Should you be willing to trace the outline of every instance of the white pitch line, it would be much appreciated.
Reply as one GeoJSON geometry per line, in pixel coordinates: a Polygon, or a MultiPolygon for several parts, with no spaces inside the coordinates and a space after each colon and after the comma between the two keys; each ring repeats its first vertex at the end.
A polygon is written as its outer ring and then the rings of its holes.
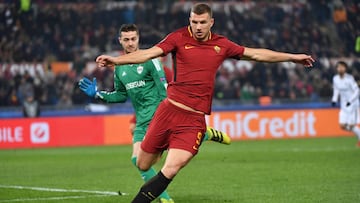
{"type": "Polygon", "coordinates": [[[0,200],[0,202],[15,202],[32,201],[40,201],[57,200],[74,199],[78,199],[91,197],[95,197],[108,196],[106,195],[85,195],[81,196],[71,196],[59,197],[55,197],[37,198],[28,198],[14,199],[4,200],[0,200]]]}
{"type": "MultiPolygon", "coordinates": [[[[35,187],[23,186],[5,185],[0,185],[0,188],[14,189],[18,189],[33,190],[39,191],[58,192],[64,192],[85,193],[103,195],[114,195],[112,196],[119,195],[119,193],[118,192],[106,191],[98,191],[88,190],[70,189],[65,189],[53,188],[35,187]]],[[[128,193],[121,192],[121,195],[128,195],[128,193]]]]}

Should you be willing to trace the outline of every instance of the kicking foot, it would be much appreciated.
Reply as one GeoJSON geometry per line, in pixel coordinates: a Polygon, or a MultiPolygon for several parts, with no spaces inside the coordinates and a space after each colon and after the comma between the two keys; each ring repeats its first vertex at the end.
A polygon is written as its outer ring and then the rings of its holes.
{"type": "Polygon", "coordinates": [[[217,142],[224,144],[228,144],[228,146],[231,142],[231,140],[230,136],[229,136],[225,133],[214,129],[210,127],[207,127],[207,131],[206,131],[209,137],[209,140],[216,142],[217,142]]]}

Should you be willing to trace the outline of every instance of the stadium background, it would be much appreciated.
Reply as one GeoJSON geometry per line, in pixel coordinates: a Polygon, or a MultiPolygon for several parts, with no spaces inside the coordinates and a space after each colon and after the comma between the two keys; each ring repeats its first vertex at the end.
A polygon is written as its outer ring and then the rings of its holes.
{"type": "MultiPolygon", "coordinates": [[[[216,78],[216,88],[213,114],[208,118],[208,123],[218,129],[226,130],[234,140],[230,146],[209,142],[202,145],[201,151],[170,185],[168,191],[177,203],[193,203],[265,203],[302,203],[325,202],[329,203],[360,202],[359,190],[360,186],[360,150],[355,147],[356,137],[340,130],[337,123],[338,108],[330,108],[331,78],[335,72],[334,63],[340,59],[347,61],[351,67],[350,71],[359,82],[360,16],[360,1],[342,0],[296,0],[254,1],[242,0],[236,1],[211,1],[215,12],[215,26],[213,31],[227,36],[238,43],[248,46],[259,46],[283,51],[311,53],[316,60],[315,67],[309,70],[289,63],[271,64],[226,61],[221,67],[216,78]]],[[[106,105],[88,98],[77,89],[77,81],[82,77],[97,77],[102,89],[112,89],[112,70],[97,70],[93,60],[99,53],[120,54],[120,47],[116,42],[118,28],[123,23],[136,22],[141,28],[141,47],[146,48],[156,43],[170,31],[187,24],[188,12],[192,3],[188,1],[161,1],[29,0],[0,0],[0,202],[37,202],[74,203],[103,202],[109,203],[130,202],[143,182],[130,160],[131,150],[128,122],[133,111],[130,103],[106,105]],[[39,118],[23,118],[22,103],[27,96],[34,96],[41,105],[41,113],[39,118]],[[123,195],[119,196],[117,191],[121,191],[123,195]]],[[[170,59],[164,58],[164,64],[171,68],[170,59]]],[[[163,159],[155,168],[160,169],[163,159]]]]}
{"type": "MultiPolygon", "coordinates": [[[[119,27],[124,23],[136,23],[140,29],[142,49],[149,47],[160,41],[167,33],[188,24],[188,13],[193,3],[188,1],[38,1],[20,0],[22,1],[0,1],[0,110],[2,137],[0,146],[6,148],[18,147],[117,144],[129,143],[128,120],[132,112],[131,103],[119,104],[104,104],[89,98],[78,89],[77,82],[81,77],[98,78],[99,89],[110,90],[114,87],[112,69],[97,69],[94,60],[97,55],[104,53],[115,55],[122,54],[117,40],[119,27]],[[40,118],[23,119],[22,104],[27,96],[33,96],[40,104],[40,118]],[[44,136],[43,141],[33,142],[32,135],[44,136]],[[92,123],[94,129],[88,132],[88,123],[92,123]]],[[[235,139],[251,139],[305,137],[350,135],[341,131],[337,126],[337,109],[329,108],[332,91],[331,80],[335,72],[334,65],[340,59],[349,63],[349,72],[360,82],[360,5],[358,1],[315,1],[310,0],[288,1],[210,1],[214,11],[215,23],[213,32],[225,35],[237,43],[251,47],[262,47],[287,52],[311,54],[316,60],[314,67],[310,69],[290,63],[278,63],[270,64],[228,60],[220,67],[215,81],[214,114],[208,118],[209,124],[228,132],[235,139]],[[298,130],[306,125],[306,131],[298,130]]],[[[163,59],[166,68],[171,68],[170,56],[163,59]]]]}

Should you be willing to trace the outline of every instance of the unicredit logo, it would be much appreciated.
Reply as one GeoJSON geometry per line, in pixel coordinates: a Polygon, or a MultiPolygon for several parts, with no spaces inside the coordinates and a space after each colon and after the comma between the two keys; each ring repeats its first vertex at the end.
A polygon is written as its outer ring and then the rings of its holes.
{"type": "Polygon", "coordinates": [[[258,112],[238,113],[234,114],[232,118],[221,118],[221,115],[217,113],[214,113],[212,119],[207,121],[215,128],[228,133],[233,137],[244,137],[256,139],[257,138],[262,138],[268,136],[272,138],[295,137],[302,137],[306,135],[311,136],[316,136],[317,132],[315,127],[316,119],[314,112],[310,111],[307,112],[303,111],[294,111],[293,113],[286,116],[261,116],[258,112]]]}
{"type": "Polygon", "coordinates": [[[50,139],[50,135],[49,126],[47,122],[35,122],[31,124],[30,129],[30,139],[32,143],[37,144],[43,144],[48,143],[50,139]]]}

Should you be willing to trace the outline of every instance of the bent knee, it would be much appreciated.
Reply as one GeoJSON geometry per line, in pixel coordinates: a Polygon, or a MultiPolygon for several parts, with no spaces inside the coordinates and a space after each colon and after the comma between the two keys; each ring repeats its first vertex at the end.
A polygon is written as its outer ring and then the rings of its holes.
{"type": "Polygon", "coordinates": [[[144,162],[138,159],[136,163],[137,166],[139,170],[146,171],[150,169],[151,168],[151,164],[144,162]]]}
{"type": "Polygon", "coordinates": [[[150,153],[143,151],[140,147],[139,154],[137,160],[137,167],[141,170],[145,171],[149,169],[159,160],[160,154],[154,153],[150,153]]]}

